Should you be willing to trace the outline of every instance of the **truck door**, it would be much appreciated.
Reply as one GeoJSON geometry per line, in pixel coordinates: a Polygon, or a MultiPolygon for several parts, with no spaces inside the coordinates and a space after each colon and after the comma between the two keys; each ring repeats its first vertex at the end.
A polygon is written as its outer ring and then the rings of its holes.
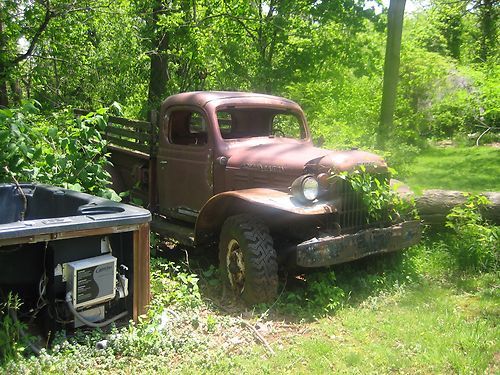
{"type": "Polygon", "coordinates": [[[170,108],[163,119],[157,160],[157,172],[160,212],[168,216],[194,221],[198,212],[205,203],[213,194],[213,180],[212,169],[213,150],[207,119],[202,113],[194,109],[183,108],[170,108]]]}

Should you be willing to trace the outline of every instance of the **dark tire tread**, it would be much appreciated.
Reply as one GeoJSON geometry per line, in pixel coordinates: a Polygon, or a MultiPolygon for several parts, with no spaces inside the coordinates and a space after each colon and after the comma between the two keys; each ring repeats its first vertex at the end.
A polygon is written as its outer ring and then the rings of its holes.
{"type": "Polygon", "coordinates": [[[230,287],[227,273],[226,260],[227,246],[232,239],[236,239],[243,250],[243,255],[245,266],[245,286],[241,296],[246,303],[251,304],[270,302],[276,298],[278,285],[278,268],[276,252],[273,245],[273,241],[268,228],[264,223],[254,216],[246,214],[241,214],[227,218],[222,228],[219,246],[219,256],[221,273],[225,284],[230,287]]]}

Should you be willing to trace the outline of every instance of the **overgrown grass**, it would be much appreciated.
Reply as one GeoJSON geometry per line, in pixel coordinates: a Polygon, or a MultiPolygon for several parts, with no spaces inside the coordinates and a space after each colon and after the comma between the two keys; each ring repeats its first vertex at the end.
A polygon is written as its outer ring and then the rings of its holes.
{"type": "Polygon", "coordinates": [[[486,191],[500,191],[500,148],[482,146],[480,147],[453,147],[439,148],[433,147],[423,150],[409,165],[409,170],[404,180],[418,193],[425,189],[441,189],[465,191],[476,193],[486,191]]]}
{"type": "Polygon", "coordinates": [[[481,273],[462,267],[441,237],[433,237],[405,252],[386,257],[377,257],[289,278],[285,289],[275,304],[248,309],[221,299],[214,266],[193,270],[159,259],[153,261],[152,282],[154,297],[150,312],[137,324],[105,333],[97,330],[84,332],[69,340],[61,336],[54,347],[38,357],[18,358],[3,365],[0,371],[11,374],[18,373],[128,373],[290,373],[494,373],[499,370],[500,334],[497,327],[500,310],[500,294],[498,272],[492,269],[481,273]],[[243,320],[255,327],[268,342],[276,355],[271,355],[244,324],[243,320]],[[108,339],[108,350],[96,350],[95,343],[103,339],[108,339]]]}
{"type": "Polygon", "coordinates": [[[351,307],[343,309],[334,317],[320,320],[305,337],[296,338],[291,345],[276,356],[263,361],[255,361],[256,357],[264,354],[260,348],[250,355],[240,357],[235,360],[225,358],[220,361],[220,367],[233,373],[268,373],[272,372],[319,373],[470,373],[487,371],[493,369],[492,357],[499,349],[497,344],[499,336],[495,330],[494,315],[485,318],[472,312],[470,300],[445,288],[426,284],[411,288],[401,295],[391,292],[361,307],[351,307]]]}

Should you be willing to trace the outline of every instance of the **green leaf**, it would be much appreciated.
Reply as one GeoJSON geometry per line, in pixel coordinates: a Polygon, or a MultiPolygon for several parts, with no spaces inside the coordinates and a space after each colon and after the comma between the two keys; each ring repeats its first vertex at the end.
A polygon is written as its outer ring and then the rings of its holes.
{"type": "Polygon", "coordinates": [[[47,133],[49,137],[53,139],[56,138],[56,137],[58,133],[58,129],[56,127],[53,127],[49,128],[49,129],[47,133]]]}

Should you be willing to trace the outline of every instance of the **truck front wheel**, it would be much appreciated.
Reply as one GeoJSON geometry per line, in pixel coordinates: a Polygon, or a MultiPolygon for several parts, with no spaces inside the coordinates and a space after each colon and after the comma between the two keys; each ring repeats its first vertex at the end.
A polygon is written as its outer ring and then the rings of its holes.
{"type": "Polygon", "coordinates": [[[221,231],[219,249],[220,270],[225,287],[229,288],[239,297],[249,304],[263,303],[272,301],[277,296],[278,278],[278,269],[276,252],[273,246],[273,241],[268,228],[263,222],[250,215],[244,214],[230,217],[225,221],[221,231]]]}

